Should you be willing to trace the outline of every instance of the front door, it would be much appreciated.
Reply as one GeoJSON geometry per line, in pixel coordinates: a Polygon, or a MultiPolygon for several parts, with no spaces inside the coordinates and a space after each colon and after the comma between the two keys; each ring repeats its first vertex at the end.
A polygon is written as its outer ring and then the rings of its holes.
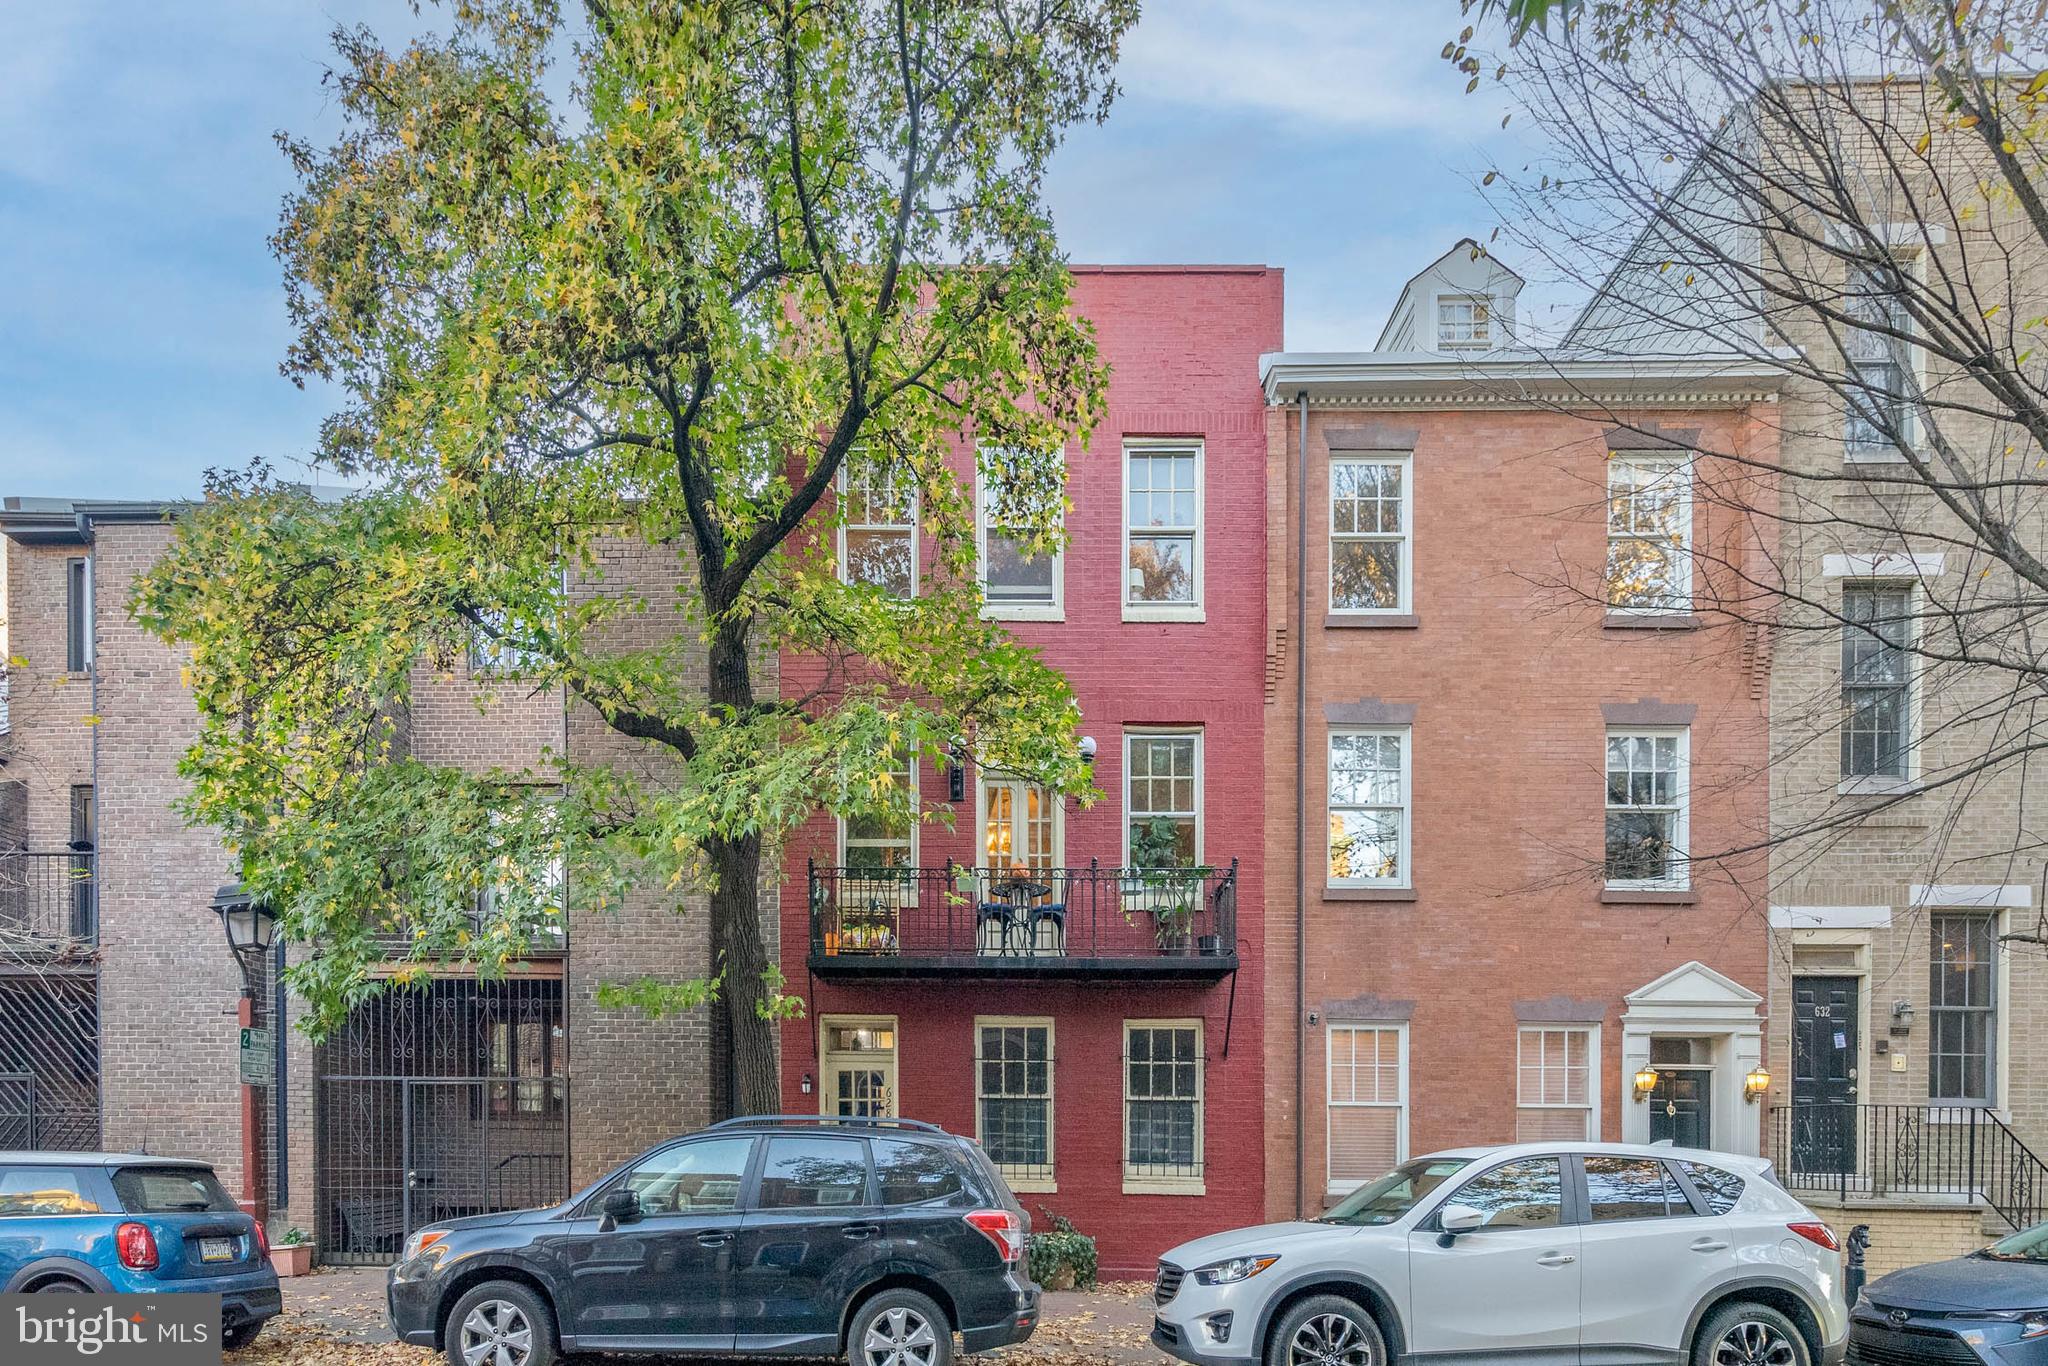
{"type": "Polygon", "coordinates": [[[1446,1203],[1470,1206],[1490,1216],[1487,1224],[1442,1246],[1434,1216],[1409,1235],[1413,1351],[1417,1354],[1445,1353],[1476,1361],[1508,1357],[1532,1361],[1576,1362],[1580,1346],[1581,1228],[1564,1220],[1562,1158],[1542,1156],[1512,1160],[1480,1173],[1458,1186],[1446,1203]]]}
{"type": "Polygon", "coordinates": [[[892,1117],[897,1115],[897,1033],[895,1017],[824,1017],[821,1021],[822,1080],[820,1114],[845,1117],[892,1117]]]}
{"type": "Polygon", "coordinates": [[[836,1135],[791,1134],[768,1137],[754,1197],[735,1254],[735,1298],[740,1350],[836,1355],[841,1308],[870,1275],[870,1268],[886,1252],[880,1210],[875,1201],[864,1140],[836,1135]]]}
{"type": "Polygon", "coordinates": [[[1712,1069],[1704,1067],[1679,1067],[1663,1066],[1658,1068],[1658,1080],[1650,1098],[1650,1139],[1652,1143],[1668,1141],[1676,1147],[1707,1149],[1711,1147],[1712,1069]]]}
{"type": "Polygon", "coordinates": [[[1855,1108],[1858,1093],[1860,980],[1854,977],[1798,976],[1793,981],[1792,1170],[1803,1173],[1839,1173],[1855,1171],[1856,1147],[1855,1108]]]}

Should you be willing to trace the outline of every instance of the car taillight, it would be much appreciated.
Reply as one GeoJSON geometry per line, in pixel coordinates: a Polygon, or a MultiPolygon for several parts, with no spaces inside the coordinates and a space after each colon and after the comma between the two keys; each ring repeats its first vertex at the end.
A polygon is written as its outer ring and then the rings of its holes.
{"type": "Polygon", "coordinates": [[[1840,1244],[1836,1236],[1828,1225],[1818,1222],[1789,1223],[1788,1229],[1802,1238],[1830,1252],[1840,1252],[1840,1244]]]}
{"type": "Polygon", "coordinates": [[[1000,1209],[987,1209],[970,1212],[965,1217],[966,1221],[994,1243],[1006,1263],[1020,1261],[1025,1247],[1022,1222],[1014,1212],[1000,1209]]]}
{"type": "Polygon", "coordinates": [[[124,1267],[134,1270],[154,1270],[159,1264],[158,1248],[153,1233],[146,1224],[127,1222],[117,1226],[116,1237],[119,1260],[124,1267]]]}
{"type": "Polygon", "coordinates": [[[259,1220],[252,1221],[257,1249],[260,1255],[268,1257],[270,1249],[264,1224],[259,1220]]]}

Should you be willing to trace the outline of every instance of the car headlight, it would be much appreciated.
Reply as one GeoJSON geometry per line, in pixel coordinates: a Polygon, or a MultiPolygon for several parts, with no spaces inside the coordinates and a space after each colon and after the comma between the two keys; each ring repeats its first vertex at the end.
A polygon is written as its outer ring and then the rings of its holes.
{"type": "Polygon", "coordinates": [[[1268,1255],[1232,1258],[1198,1267],[1191,1273],[1197,1282],[1204,1285],[1216,1285],[1237,1283],[1255,1276],[1276,1262],[1277,1256],[1268,1255]]]}
{"type": "Polygon", "coordinates": [[[412,1234],[405,1243],[400,1261],[410,1261],[449,1236],[449,1231],[444,1229],[423,1229],[412,1234]]]}
{"type": "Polygon", "coordinates": [[[2004,1311],[1952,1311],[1948,1317],[1953,1321],[2016,1323],[2020,1325],[2022,1340],[2048,1336],[2048,1309],[2004,1311]]]}

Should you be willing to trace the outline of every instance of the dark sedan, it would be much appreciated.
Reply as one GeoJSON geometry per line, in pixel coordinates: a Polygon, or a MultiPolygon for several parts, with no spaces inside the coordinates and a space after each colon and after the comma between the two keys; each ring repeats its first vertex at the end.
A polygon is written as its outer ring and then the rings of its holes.
{"type": "Polygon", "coordinates": [[[1966,1257],[1897,1271],[1871,1284],[1852,1310],[1849,1361],[1874,1366],[1919,1366],[1923,1363],[1994,1363],[1998,1366],[2048,1366],[2048,1223],[2030,1228],[1966,1257]]]}

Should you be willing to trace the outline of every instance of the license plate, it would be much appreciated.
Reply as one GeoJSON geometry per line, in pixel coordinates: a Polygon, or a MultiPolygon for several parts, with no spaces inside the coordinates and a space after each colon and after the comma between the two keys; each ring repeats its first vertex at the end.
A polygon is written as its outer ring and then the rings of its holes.
{"type": "Polygon", "coordinates": [[[201,1261],[205,1263],[227,1262],[237,1260],[238,1255],[237,1240],[229,1237],[211,1237],[199,1239],[201,1261]]]}

